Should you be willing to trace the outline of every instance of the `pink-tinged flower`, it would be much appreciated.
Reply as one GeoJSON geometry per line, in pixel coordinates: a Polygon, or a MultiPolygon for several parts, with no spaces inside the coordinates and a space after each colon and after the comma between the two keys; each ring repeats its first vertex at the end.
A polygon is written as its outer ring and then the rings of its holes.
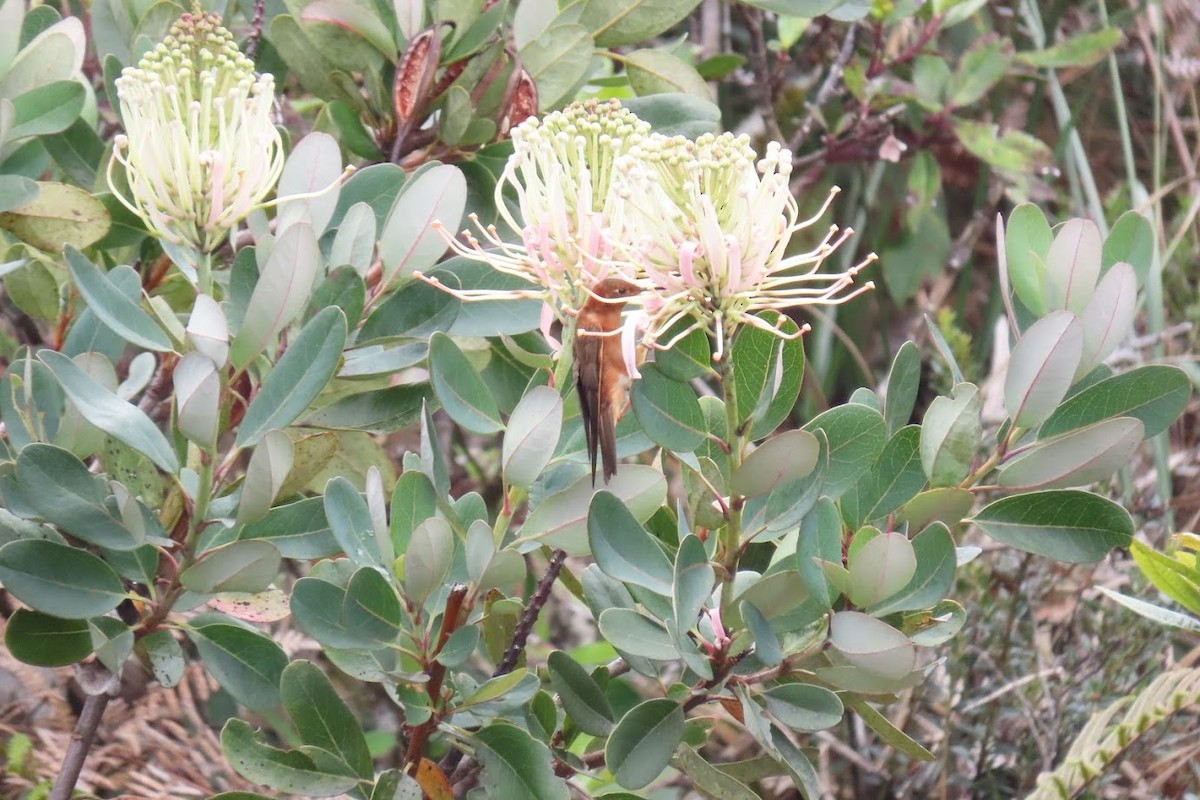
{"type": "Polygon", "coordinates": [[[893,134],[889,134],[881,144],[878,151],[878,157],[882,160],[894,163],[898,163],[903,155],[908,149],[907,145],[893,134]]]}
{"type": "Polygon", "coordinates": [[[639,275],[627,252],[626,216],[628,190],[616,167],[623,156],[649,133],[649,126],[615,101],[588,100],[522,123],[511,132],[514,149],[498,182],[494,199],[500,215],[520,239],[506,242],[494,226],[482,226],[473,215],[479,237],[469,230],[462,232],[465,243],[443,231],[453,250],[459,255],[488,264],[499,271],[528,281],[528,288],[514,291],[456,290],[437,283],[435,278],[418,274],[420,279],[436,284],[465,301],[505,299],[540,299],[545,302],[541,327],[546,333],[555,318],[565,321],[587,302],[590,288],[606,277],[620,277],[637,282],[639,275]],[[520,220],[513,216],[505,196],[507,190],[516,194],[520,220]]]}
{"type": "Polygon", "coordinates": [[[179,18],[164,41],[144,56],[136,67],[127,67],[115,82],[127,134],[116,137],[107,180],[115,196],[163,240],[203,253],[213,252],[225,239],[231,229],[256,208],[278,180],[284,164],[282,140],[271,118],[275,96],[271,74],[255,75],[253,62],[239,51],[231,33],[220,25],[219,15],[192,12],[179,18]],[[125,167],[129,196],[112,176],[115,162],[125,167]]]}
{"type": "MultiPolygon", "coordinates": [[[[635,260],[658,291],[644,293],[648,339],[656,340],[683,320],[691,320],[680,335],[702,326],[716,342],[715,358],[721,358],[723,344],[743,323],[763,328],[781,336],[786,335],[755,314],[759,311],[844,302],[874,287],[871,283],[854,286],[854,275],[875,259],[874,253],[844,272],[820,272],[825,259],[853,233],[833,225],[819,245],[809,252],[788,255],[792,235],[816,222],[824,214],[837,191],[833,190],[816,216],[798,222],[798,206],[790,191],[791,153],[774,142],[758,162],[746,136],[706,134],[696,140],[652,134],[633,145],[618,167],[631,184],[624,214],[635,246],[635,260]]],[[[669,347],[673,341],[656,341],[658,347],[669,347]]]]}

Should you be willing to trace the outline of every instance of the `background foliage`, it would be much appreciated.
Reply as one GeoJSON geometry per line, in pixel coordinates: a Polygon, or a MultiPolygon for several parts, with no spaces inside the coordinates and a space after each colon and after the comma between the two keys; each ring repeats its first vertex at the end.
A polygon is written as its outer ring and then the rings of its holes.
{"type": "Polygon", "coordinates": [[[1075,796],[1088,784],[1113,796],[1177,797],[1197,787],[1194,729],[1196,630],[1200,605],[1194,539],[1170,537],[1196,527],[1196,330],[1195,7],[1179,2],[1113,8],[1089,3],[624,1],[208,3],[276,84],[288,157],[272,209],[256,211],[212,259],[212,284],[188,277],[207,258],[163,243],[115,198],[104,176],[121,122],[114,84],[188,10],[176,4],[102,0],[87,8],[6,0],[0,7],[0,229],[4,230],[0,561],[7,670],[25,688],[4,708],[6,791],[31,798],[70,790],[63,762],[84,769],[82,786],[100,795],[203,796],[509,797],[587,796],[950,797],[1075,796]],[[450,257],[433,222],[497,221],[494,193],[516,123],[584,97],[617,98],[663,133],[735,130],[791,147],[802,217],[840,184],[831,219],[861,232],[826,267],[844,269],[874,250],[877,290],[845,306],[798,310],[813,331],[790,342],[744,327],[715,366],[699,332],[644,367],[617,435],[625,463],[608,490],[593,494],[569,375],[539,335],[536,301],[463,302],[411,277],[430,270],[451,288],[520,288],[488,265],[450,257]],[[74,665],[80,731],[100,731],[91,753],[65,752],[74,715],[41,716],[29,697],[63,698],[68,689],[20,665],[74,665]],[[133,723],[108,699],[119,692],[169,735],[133,723]],[[116,732],[124,723],[146,742],[131,754],[116,732]]]}

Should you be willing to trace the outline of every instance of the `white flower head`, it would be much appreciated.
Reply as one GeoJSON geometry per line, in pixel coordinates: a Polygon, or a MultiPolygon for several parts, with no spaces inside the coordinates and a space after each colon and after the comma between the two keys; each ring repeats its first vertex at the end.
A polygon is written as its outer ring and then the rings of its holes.
{"type": "Polygon", "coordinates": [[[224,241],[230,230],[259,205],[278,180],[284,161],[282,139],[273,122],[274,86],[271,74],[255,75],[253,62],[239,51],[231,33],[220,25],[220,16],[198,11],[184,14],[172,27],[166,39],[142,58],[136,67],[127,67],[115,82],[127,134],[117,137],[108,173],[109,186],[120,201],[141,218],[151,231],[166,241],[204,253],[212,252],[224,241]],[[126,197],[113,179],[113,164],[117,161],[125,167],[130,197],[126,197]]]}
{"type": "MultiPolygon", "coordinates": [[[[696,140],[652,134],[631,147],[618,168],[631,183],[625,215],[635,240],[635,258],[659,294],[647,293],[648,336],[652,341],[684,319],[692,320],[679,336],[697,327],[705,327],[716,340],[720,359],[723,340],[744,323],[784,334],[755,315],[758,311],[807,305],[842,303],[873,287],[873,283],[853,286],[854,275],[876,258],[873,254],[844,272],[819,272],[824,260],[853,233],[833,226],[815,250],[788,256],[792,234],[813,224],[826,210],[838,190],[833,190],[815,217],[798,222],[798,206],[790,191],[791,153],[772,141],[764,158],[758,159],[746,136],[704,134],[696,140]]],[[[673,342],[655,342],[662,348],[673,342]]]]}
{"type": "MultiPolygon", "coordinates": [[[[511,132],[514,150],[496,186],[496,207],[507,224],[520,235],[520,243],[505,242],[493,226],[484,227],[474,218],[483,242],[470,231],[463,231],[466,244],[444,232],[454,251],[529,282],[528,291],[452,290],[463,301],[518,297],[542,299],[546,303],[544,329],[552,318],[574,313],[588,297],[588,288],[607,277],[619,276],[636,282],[639,276],[634,263],[628,257],[625,213],[629,192],[617,169],[622,157],[649,133],[649,126],[615,101],[588,100],[522,123],[511,132]],[[516,194],[521,219],[515,219],[504,196],[507,188],[516,194]]],[[[417,275],[434,284],[435,278],[417,275]]]]}

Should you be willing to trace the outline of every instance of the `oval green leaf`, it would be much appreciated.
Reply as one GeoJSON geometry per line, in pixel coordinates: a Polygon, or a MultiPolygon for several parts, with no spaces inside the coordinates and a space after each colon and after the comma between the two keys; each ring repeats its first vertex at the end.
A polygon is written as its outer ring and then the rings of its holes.
{"type": "Polygon", "coordinates": [[[781,722],[791,729],[806,732],[814,732],[827,729],[840,722],[845,709],[837,694],[823,687],[801,683],[787,683],[770,688],[763,693],[766,708],[781,722]]]}
{"type": "Polygon", "coordinates": [[[452,165],[437,165],[420,173],[415,179],[405,184],[380,231],[379,252],[383,267],[383,286],[389,286],[396,275],[409,276],[414,272],[429,270],[448,247],[446,235],[453,235],[460,225],[467,198],[467,186],[461,170],[452,165]],[[441,226],[441,230],[436,229],[435,222],[441,226]]]}
{"type": "Polygon", "coordinates": [[[79,619],[106,614],[122,602],[126,596],[120,577],[107,563],[87,551],[46,540],[31,539],[13,541],[0,548],[0,584],[15,597],[37,611],[68,619],[79,619]]]}
{"type": "MultiPolygon", "coordinates": [[[[693,327],[691,331],[679,338],[669,349],[656,352],[654,362],[665,376],[675,380],[686,381],[709,374],[712,370],[710,344],[706,333],[702,327],[693,327]]],[[[661,335],[661,342],[670,342],[684,329],[695,324],[691,318],[687,318],[661,335]]]]}
{"type": "Polygon", "coordinates": [[[1134,269],[1139,286],[1143,285],[1150,268],[1154,250],[1155,235],[1152,225],[1142,213],[1135,211],[1126,211],[1115,223],[1104,242],[1102,250],[1102,269],[1106,270],[1117,263],[1124,262],[1130,264],[1134,269]]]}
{"type": "Polygon", "coordinates": [[[352,483],[341,475],[331,479],[326,486],[324,501],[325,517],[336,540],[353,563],[358,566],[385,567],[381,554],[367,502],[352,483]]]}
{"type": "Polygon", "coordinates": [[[1049,417],[1066,395],[1082,356],[1083,327],[1073,313],[1061,310],[1054,312],[1031,325],[1012,349],[1004,387],[1005,406],[1014,424],[1023,427],[1037,426],[1049,417]]]}
{"type": "Polygon", "coordinates": [[[837,653],[841,655],[845,662],[869,673],[874,676],[888,680],[898,680],[910,675],[915,665],[915,650],[907,637],[886,623],[857,611],[839,611],[833,615],[830,625],[829,642],[837,653]]]}
{"type": "Polygon", "coordinates": [[[130,550],[142,544],[141,537],[136,536],[111,514],[104,503],[106,495],[99,482],[78,459],[64,449],[35,442],[22,449],[16,461],[16,477],[23,496],[44,519],[87,542],[116,550],[130,550]]]}
{"type": "Polygon", "coordinates": [[[341,552],[341,548],[334,538],[323,510],[323,498],[313,497],[274,508],[263,518],[242,527],[239,538],[245,540],[262,539],[274,545],[283,557],[297,559],[317,559],[334,555],[341,552]]]}
{"type": "Polygon", "coordinates": [[[1163,365],[1148,365],[1101,381],[1081,391],[1063,402],[1039,430],[1039,437],[1048,438],[1107,419],[1118,417],[1131,417],[1141,420],[1144,426],[1144,437],[1149,438],[1162,432],[1178,418],[1185,408],[1191,393],[1191,385],[1188,376],[1180,368],[1163,365]]]}
{"type": "Polygon", "coordinates": [[[1120,263],[1113,266],[1101,279],[1081,316],[1083,328],[1083,349],[1080,363],[1076,370],[1075,379],[1080,378],[1109,356],[1117,346],[1132,330],[1137,307],[1137,281],[1132,267],[1126,263],[1120,263]]]}
{"type": "Polygon", "coordinates": [[[555,650],[548,656],[547,671],[567,715],[584,733],[600,737],[607,736],[614,726],[613,714],[606,695],[584,667],[564,652],[555,650]]]}
{"type": "Polygon", "coordinates": [[[804,426],[807,431],[823,430],[829,444],[829,466],[826,474],[824,494],[835,499],[841,496],[875,460],[879,456],[886,444],[886,424],[882,416],[875,410],[859,404],[846,404],[822,413],[804,426]]]}
{"type": "Polygon", "coordinates": [[[597,620],[600,631],[609,644],[621,651],[629,654],[659,661],[671,660],[678,657],[678,651],[671,635],[659,621],[633,609],[623,608],[609,608],[602,612],[597,620]]]}
{"type": "Polygon", "coordinates": [[[549,748],[518,727],[505,723],[494,723],[476,732],[474,736],[476,757],[483,769],[482,784],[488,787],[488,794],[498,798],[519,798],[531,800],[568,800],[570,793],[564,780],[554,775],[549,748]]]}
{"type": "Polygon", "coordinates": [[[227,721],[221,733],[222,748],[229,763],[239,775],[256,783],[268,785],[279,791],[321,797],[333,797],[347,792],[359,782],[353,775],[332,774],[316,766],[312,758],[300,751],[285,751],[266,744],[261,733],[254,731],[249,724],[238,718],[232,718],[227,721]]]}
{"type": "Polygon", "coordinates": [[[1080,315],[1091,298],[1100,274],[1102,242],[1098,227],[1090,219],[1076,218],[1065,222],[1057,231],[1045,259],[1045,285],[1047,307],[1050,311],[1064,309],[1080,315]]]}
{"type": "Polygon", "coordinates": [[[672,564],[655,540],[641,525],[621,500],[610,492],[601,490],[591,499],[587,520],[588,540],[597,566],[606,574],[619,581],[644,587],[664,597],[670,597],[672,593],[673,575],[672,564]]]}
{"type": "Polygon", "coordinates": [[[478,372],[450,337],[443,333],[435,333],[430,341],[430,373],[433,389],[443,407],[453,420],[467,430],[482,435],[491,434],[504,428],[493,392],[488,387],[478,372]]]}
{"type": "Polygon", "coordinates": [[[517,405],[510,417],[504,437],[501,461],[505,479],[511,485],[527,489],[544,469],[557,447],[562,428],[563,408],[562,398],[554,389],[544,386],[538,386],[529,391],[517,405]]]}
{"type": "Polygon", "coordinates": [[[853,488],[842,498],[842,511],[848,525],[852,527],[886,516],[915,496],[927,484],[919,453],[921,430],[918,426],[906,426],[898,431],[888,442],[883,451],[866,473],[861,476],[853,488]]]}
{"type": "Polygon", "coordinates": [[[1054,240],[1052,231],[1041,209],[1033,203],[1023,203],[1014,209],[1003,232],[1003,254],[1001,258],[1001,268],[1007,276],[1018,299],[1035,314],[1040,316],[1046,312],[1046,300],[1043,288],[1045,280],[1043,262],[1054,240]]]}
{"type": "Polygon", "coordinates": [[[290,663],[281,675],[281,698],[303,744],[319,747],[337,756],[361,778],[369,779],[374,776],[373,765],[362,726],[335,691],[329,679],[312,662],[301,660],[290,663]]]}
{"type": "Polygon", "coordinates": [[[932,485],[936,487],[957,486],[967,475],[978,449],[982,435],[981,415],[984,403],[977,387],[969,383],[960,383],[952,389],[950,396],[939,396],[932,401],[924,417],[920,435],[921,463],[932,485]]]}
{"type": "Polygon", "coordinates": [[[1123,507],[1099,495],[1077,490],[1057,490],[1020,494],[995,501],[981,511],[971,520],[993,539],[1024,551],[1072,563],[1089,563],[1099,561],[1114,547],[1127,547],[1132,537],[1134,527],[1131,517],[1123,507]]]}
{"type": "Polygon", "coordinates": [[[704,441],[705,433],[704,417],[695,393],[689,384],[669,378],[653,364],[645,364],[640,367],[641,379],[634,381],[631,391],[632,407],[643,430],[655,443],[669,450],[681,453],[692,452],[704,441]]]}
{"type": "Polygon", "coordinates": [[[909,532],[924,530],[931,522],[939,521],[948,526],[954,526],[970,512],[974,502],[974,495],[970,490],[953,487],[941,487],[927,490],[918,494],[898,510],[898,520],[907,524],[909,532]]]}
{"type": "Polygon", "coordinates": [[[132,344],[154,351],[169,352],[173,350],[170,340],[153,318],[141,308],[139,304],[124,293],[84,255],[72,246],[68,246],[65,250],[67,265],[78,289],[92,311],[113,331],[132,344]]]}
{"type": "Polygon", "coordinates": [[[286,160],[276,188],[277,207],[276,230],[281,232],[297,221],[307,222],[318,235],[324,231],[337,205],[339,193],[338,180],[342,174],[341,150],[337,141],[327,133],[314,132],[307,135],[294,145],[286,160]],[[308,195],[302,199],[288,199],[293,195],[308,195]]]}
{"type": "MultiPolygon", "coordinates": [[[[412,280],[390,295],[370,314],[360,330],[356,342],[360,345],[381,339],[402,338],[424,338],[436,332],[445,332],[450,330],[460,313],[461,302],[449,292],[420,280],[412,280]]],[[[461,287],[458,278],[454,273],[439,269],[433,276],[448,288],[456,290],[461,287]]]]}
{"type": "Polygon", "coordinates": [[[221,408],[221,380],[211,359],[199,351],[192,351],[178,361],[172,375],[175,391],[176,419],[179,430],[189,440],[206,449],[214,449],[217,439],[221,408]]]}
{"type": "Polygon", "coordinates": [[[592,32],[598,46],[605,47],[633,44],[644,41],[666,31],[685,18],[698,4],[700,0],[670,0],[655,2],[648,0],[586,0],[580,14],[580,22],[592,32]]]}
{"type": "Polygon", "coordinates": [[[292,441],[283,431],[273,430],[268,432],[254,450],[247,467],[238,508],[237,521],[242,524],[260,519],[266,515],[292,468],[295,453],[292,441]]]}
{"type": "Polygon", "coordinates": [[[300,416],[323,389],[336,371],[346,339],[347,325],[345,315],[339,307],[329,307],[321,311],[309,321],[292,341],[249,405],[239,430],[236,443],[239,448],[256,444],[270,429],[283,429],[300,416]]]}
{"type": "Polygon", "coordinates": [[[292,618],[298,627],[327,648],[352,649],[373,647],[377,642],[349,630],[344,623],[342,612],[346,597],[345,589],[330,582],[314,577],[303,577],[294,584],[289,602],[292,618]]]}
{"type": "Polygon", "coordinates": [[[307,223],[296,223],[287,227],[279,236],[264,267],[256,282],[239,330],[230,347],[230,360],[237,369],[244,368],[281,332],[304,310],[308,303],[321,259],[317,239],[312,226],[307,223]]]}
{"type": "Polygon", "coordinates": [[[164,687],[173,687],[182,679],[186,665],[183,649],[170,631],[161,629],[152,632],[141,638],[135,645],[135,649],[148,665],[155,679],[164,687]]]}
{"type": "Polygon", "coordinates": [[[175,473],[180,468],[174,451],[164,435],[143,411],[108,390],[94,380],[69,358],[55,351],[41,350],[37,356],[53,373],[81,415],[92,424],[150,458],[155,464],[168,473],[175,473]]]}
{"type": "MultiPolygon", "coordinates": [[[[567,488],[544,499],[532,510],[521,527],[521,536],[515,546],[520,551],[539,544],[563,548],[571,555],[581,555],[589,552],[587,524],[591,499],[596,493],[590,475],[583,475],[567,488]]],[[[661,471],[646,465],[627,464],[622,467],[605,488],[623,503],[639,523],[648,519],[666,500],[666,480],[661,471]]]]}
{"type": "Polygon", "coordinates": [[[754,496],[764,494],[785,483],[796,481],[809,475],[817,465],[820,454],[820,444],[816,436],[805,430],[791,430],[769,439],[750,453],[731,478],[731,488],[735,493],[747,496],[754,496]]]}
{"type": "Polygon", "coordinates": [[[639,704],[623,716],[610,735],[605,748],[605,762],[618,784],[629,789],[640,789],[658,777],[667,766],[673,753],[682,740],[684,725],[684,713],[680,704],[668,699],[652,699],[639,704]]]}
{"type": "Polygon", "coordinates": [[[205,553],[200,560],[180,573],[180,582],[187,590],[203,594],[211,594],[219,592],[258,592],[268,587],[278,574],[281,558],[279,551],[269,542],[258,538],[233,542],[205,553]]]}
{"type": "Polygon", "coordinates": [[[909,583],[917,570],[917,560],[912,543],[903,534],[885,533],[870,540],[849,558],[849,596],[853,604],[859,607],[871,606],[894,595],[909,583]]]}
{"type": "Polygon", "coordinates": [[[6,229],[23,241],[46,252],[57,252],[65,246],[73,248],[86,248],[100,240],[107,234],[111,226],[111,219],[102,202],[80,187],[58,182],[38,182],[38,194],[26,204],[0,214],[0,229],[6,229]]]}
{"type": "Polygon", "coordinates": [[[66,619],[19,607],[8,620],[5,629],[5,644],[12,656],[23,663],[45,667],[58,667],[70,665],[87,657],[92,651],[92,641],[87,620],[66,619]]]}
{"type": "Polygon", "coordinates": [[[343,625],[351,635],[374,642],[385,644],[393,642],[401,632],[402,611],[396,590],[376,568],[367,566],[357,569],[347,586],[342,612],[343,625]]]}
{"type": "Polygon", "coordinates": [[[519,52],[520,60],[537,87],[538,110],[543,111],[553,109],[565,100],[567,96],[586,74],[595,48],[595,44],[587,28],[582,25],[555,20],[541,35],[522,46],[519,52]]]}
{"type": "Polygon", "coordinates": [[[405,556],[404,569],[404,592],[409,602],[417,606],[423,603],[428,596],[441,586],[450,567],[455,547],[455,536],[447,521],[439,517],[432,517],[422,522],[413,530],[405,556]]]}
{"type": "Polygon", "coordinates": [[[885,599],[865,610],[873,616],[879,617],[898,611],[930,608],[939,602],[952,587],[956,566],[956,547],[948,528],[943,524],[935,522],[910,541],[917,565],[910,581],[892,596],[882,595],[885,599]]]}
{"type": "Polygon", "coordinates": [[[777,327],[781,336],[754,326],[743,326],[735,338],[729,356],[732,360],[739,424],[753,419],[749,434],[753,440],[771,433],[790,414],[798,396],[805,366],[804,348],[796,322],[772,310],[758,315],[765,323],[777,327]]]}
{"type": "Polygon", "coordinates": [[[681,540],[674,566],[674,577],[672,597],[677,631],[684,632],[695,626],[701,613],[713,592],[715,581],[715,570],[709,561],[704,545],[696,535],[688,534],[681,540]]]}
{"type": "Polygon", "coordinates": [[[664,50],[650,49],[639,49],[623,55],[623,62],[630,85],[638,96],[677,92],[693,95],[708,100],[712,99],[708,85],[693,66],[664,50]]]}
{"type": "Polygon", "coordinates": [[[281,674],[288,661],[286,654],[272,639],[258,632],[231,623],[211,622],[200,626],[186,628],[187,635],[197,647],[206,668],[233,697],[251,709],[266,710],[274,707],[280,703],[279,685],[281,674]]]}
{"type": "Polygon", "coordinates": [[[901,428],[909,423],[917,398],[920,383],[921,359],[919,350],[915,344],[907,340],[901,345],[894,358],[885,384],[884,403],[884,415],[889,435],[893,435],[901,428]]]}
{"type": "Polygon", "coordinates": [[[1088,485],[1108,478],[1118,469],[1126,465],[1142,440],[1144,427],[1141,421],[1130,416],[1107,420],[1048,439],[1041,440],[1003,466],[996,480],[1001,487],[1023,490],[1064,488],[1088,485]]]}

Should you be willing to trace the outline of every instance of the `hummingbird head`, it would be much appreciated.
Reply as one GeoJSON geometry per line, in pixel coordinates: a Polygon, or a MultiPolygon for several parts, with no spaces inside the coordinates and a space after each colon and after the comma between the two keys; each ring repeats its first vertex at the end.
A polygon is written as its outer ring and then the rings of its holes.
{"type": "Polygon", "coordinates": [[[622,278],[610,277],[599,282],[590,290],[594,295],[605,300],[616,301],[610,305],[622,305],[629,300],[639,295],[641,291],[635,284],[622,278]]]}

